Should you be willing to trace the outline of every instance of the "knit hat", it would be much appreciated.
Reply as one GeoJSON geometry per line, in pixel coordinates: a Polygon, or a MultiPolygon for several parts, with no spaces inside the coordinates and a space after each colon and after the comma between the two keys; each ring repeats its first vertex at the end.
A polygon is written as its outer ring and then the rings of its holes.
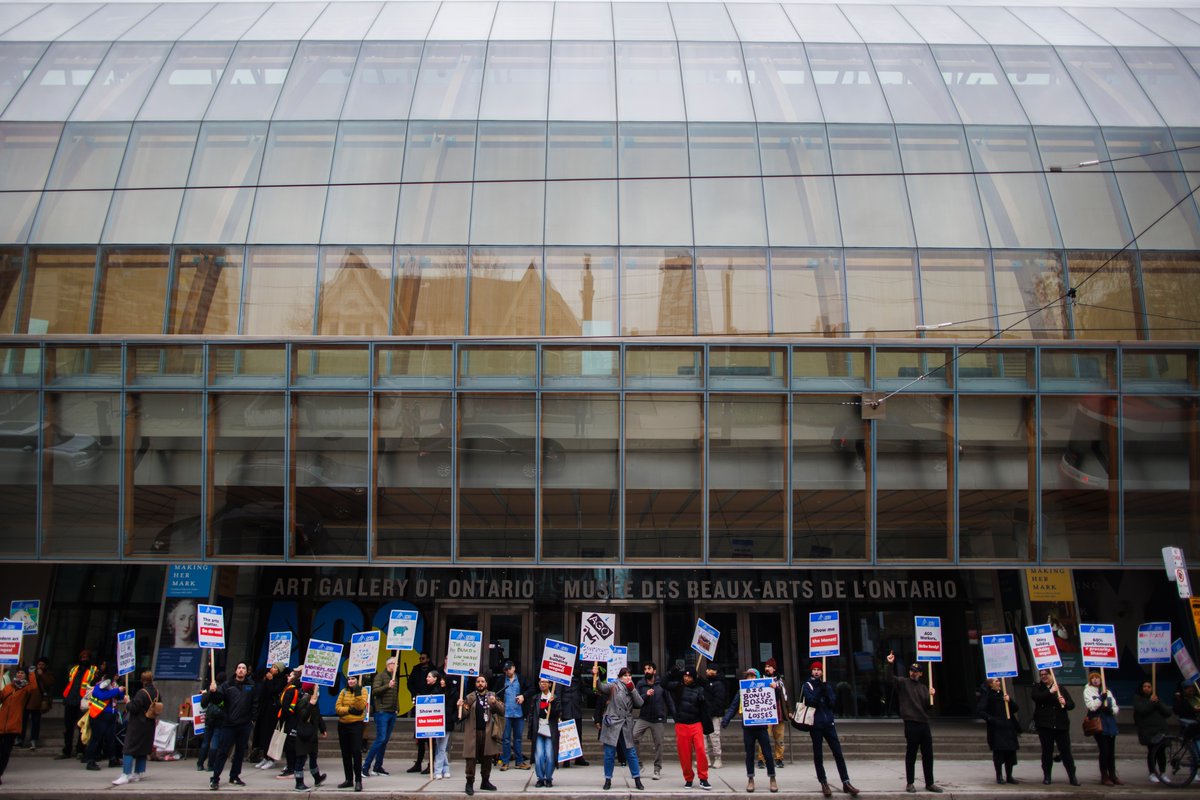
{"type": "Polygon", "coordinates": [[[824,667],[821,661],[813,661],[810,665],[810,671],[819,669],[823,671],[824,667]]]}
{"type": "Polygon", "coordinates": [[[683,677],[691,676],[694,680],[697,676],[695,669],[689,667],[683,671],[683,677]]]}
{"type": "Polygon", "coordinates": [[[764,666],[769,667],[773,669],[777,669],[777,663],[774,657],[771,657],[765,662],[764,666]]]}

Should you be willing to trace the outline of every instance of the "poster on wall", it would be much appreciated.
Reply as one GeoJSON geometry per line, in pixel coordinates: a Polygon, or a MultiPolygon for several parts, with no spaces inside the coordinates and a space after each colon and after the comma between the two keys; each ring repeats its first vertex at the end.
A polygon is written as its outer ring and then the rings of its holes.
{"type": "Polygon", "coordinates": [[[10,603],[9,620],[20,621],[24,624],[24,636],[37,635],[39,631],[40,609],[40,600],[15,600],[10,603]]]}
{"type": "Polygon", "coordinates": [[[1082,660],[1082,653],[1079,638],[1079,616],[1071,570],[1054,568],[1025,569],[1027,595],[1029,606],[1029,619],[1033,626],[1047,626],[1050,630],[1061,665],[1055,668],[1056,679],[1061,683],[1079,685],[1086,682],[1086,673],[1082,660]]]}
{"type": "Polygon", "coordinates": [[[205,564],[170,564],[167,570],[163,593],[164,602],[162,624],[159,631],[154,663],[154,673],[157,678],[174,679],[199,679],[204,655],[199,648],[199,607],[207,601],[211,593],[213,566],[205,564]]]}

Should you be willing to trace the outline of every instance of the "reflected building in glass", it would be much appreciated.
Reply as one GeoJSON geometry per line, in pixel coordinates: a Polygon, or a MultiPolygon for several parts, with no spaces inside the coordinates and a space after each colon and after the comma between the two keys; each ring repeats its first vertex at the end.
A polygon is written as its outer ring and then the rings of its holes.
{"type": "MultiPolygon", "coordinates": [[[[1136,606],[1129,619],[1178,614],[1160,562],[1169,544],[1200,559],[1200,215],[1195,194],[1200,173],[1200,10],[1178,7],[839,5],[834,3],[477,1],[19,4],[0,6],[0,580],[51,608],[84,614],[88,569],[112,574],[95,589],[112,608],[141,609],[152,619],[166,564],[214,564],[213,599],[223,598],[239,623],[234,646],[253,656],[266,632],[289,624],[303,635],[379,627],[380,608],[411,602],[423,613],[425,647],[441,653],[447,627],[481,628],[508,653],[531,663],[546,636],[575,640],[581,614],[603,606],[615,612],[632,663],[686,659],[696,615],[723,629],[718,664],[730,675],[773,656],[799,675],[807,654],[806,614],[837,606],[849,621],[837,669],[853,689],[839,700],[846,715],[884,713],[870,697],[882,651],[911,652],[911,614],[941,613],[962,671],[947,678],[945,713],[966,713],[981,661],[978,634],[1020,630],[1032,617],[1029,570],[1067,570],[1063,602],[1105,622],[1109,595],[1136,606]]],[[[116,610],[85,615],[51,614],[55,657],[115,626],[116,610]]]]}

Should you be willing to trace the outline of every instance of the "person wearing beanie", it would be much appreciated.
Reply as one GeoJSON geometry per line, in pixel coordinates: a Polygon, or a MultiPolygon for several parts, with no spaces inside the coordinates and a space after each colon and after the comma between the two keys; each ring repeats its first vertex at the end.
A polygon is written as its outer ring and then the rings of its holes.
{"type": "Polygon", "coordinates": [[[695,670],[687,667],[678,680],[668,680],[666,685],[668,709],[675,722],[676,747],[686,788],[692,788],[693,777],[698,775],[700,788],[706,790],[713,788],[708,780],[709,765],[705,751],[703,727],[707,717],[711,721],[704,689],[706,682],[698,678],[695,670]],[[692,765],[693,753],[695,757],[695,771],[692,765]]]}
{"type": "Polygon", "coordinates": [[[1098,718],[1101,723],[1101,731],[1093,735],[1098,745],[1098,759],[1102,785],[1110,786],[1123,784],[1116,773],[1115,750],[1115,741],[1118,731],[1116,716],[1119,710],[1113,695],[1104,687],[1101,674],[1097,671],[1091,671],[1088,677],[1088,683],[1083,692],[1083,699],[1090,718],[1098,718]]]}
{"type": "Polygon", "coordinates": [[[860,792],[851,782],[835,725],[834,709],[836,700],[835,692],[832,686],[824,680],[822,661],[813,661],[810,665],[810,677],[803,685],[801,689],[805,705],[815,710],[813,724],[809,732],[813,749],[813,762],[822,793],[826,797],[831,796],[832,791],[828,783],[823,760],[823,741],[828,744],[835,761],[843,791],[855,797],[860,792]]]}
{"type": "Polygon", "coordinates": [[[927,709],[931,699],[937,692],[922,681],[924,670],[921,664],[915,662],[910,665],[907,678],[901,678],[894,673],[892,667],[896,659],[893,651],[887,657],[888,668],[885,672],[885,678],[893,687],[898,700],[899,715],[904,721],[906,746],[905,761],[907,782],[906,791],[911,793],[916,791],[914,783],[916,754],[920,750],[926,791],[940,794],[943,790],[934,783],[934,758],[931,732],[927,709]]]}
{"type": "MultiPolygon", "coordinates": [[[[776,778],[775,765],[772,757],[771,742],[765,725],[747,725],[743,722],[742,730],[745,753],[745,765],[747,776],[747,792],[753,792],[755,788],[754,774],[755,768],[754,755],[756,744],[766,767],[769,779],[769,792],[778,792],[779,788],[776,778]]],[[[719,723],[721,729],[726,728],[735,714],[744,712],[741,689],[739,688],[729,705],[719,723]]],[[[745,671],[742,677],[746,680],[760,679],[759,671],[752,668],[745,671]]]]}

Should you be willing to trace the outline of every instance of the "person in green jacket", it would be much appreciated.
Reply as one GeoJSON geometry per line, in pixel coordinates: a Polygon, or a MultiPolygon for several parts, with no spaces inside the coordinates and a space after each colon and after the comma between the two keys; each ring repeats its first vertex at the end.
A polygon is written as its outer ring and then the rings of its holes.
{"type": "Polygon", "coordinates": [[[389,775],[383,766],[384,756],[397,719],[398,697],[395,675],[398,660],[393,656],[387,660],[385,670],[375,674],[372,684],[371,702],[373,719],[375,724],[375,736],[362,766],[361,777],[366,778],[373,771],[375,775],[389,775]]]}

